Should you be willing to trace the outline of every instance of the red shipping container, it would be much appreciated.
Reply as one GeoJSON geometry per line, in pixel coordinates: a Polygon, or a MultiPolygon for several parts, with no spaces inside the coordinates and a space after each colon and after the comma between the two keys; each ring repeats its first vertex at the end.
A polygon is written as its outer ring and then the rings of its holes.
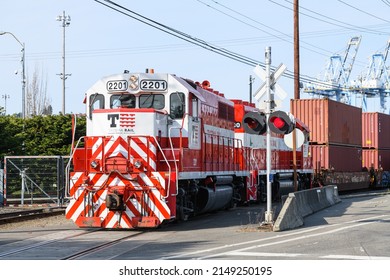
{"type": "Polygon", "coordinates": [[[344,146],[334,145],[311,145],[310,150],[312,159],[313,167],[316,171],[323,169],[329,170],[337,172],[356,172],[362,170],[362,149],[359,147],[344,146]]]}
{"type": "Polygon", "coordinates": [[[338,144],[356,146],[361,146],[362,142],[362,112],[361,108],[356,107],[328,99],[298,99],[290,101],[290,110],[293,115],[307,125],[310,130],[310,142],[317,144],[338,144]]]}
{"type": "Polygon", "coordinates": [[[390,150],[367,149],[363,149],[362,154],[362,167],[369,169],[372,167],[377,170],[381,168],[385,171],[389,171],[390,169],[390,150]]]}
{"type": "Polygon", "coordinates": [[[362,113],[362,144],[363,148],[386,149],[390,149],[390,115],[375,112],[362,113]]]}

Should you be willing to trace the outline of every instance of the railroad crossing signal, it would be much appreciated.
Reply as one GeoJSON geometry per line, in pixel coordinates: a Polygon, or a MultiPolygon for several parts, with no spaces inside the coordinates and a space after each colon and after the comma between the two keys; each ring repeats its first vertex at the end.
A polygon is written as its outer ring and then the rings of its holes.
{"type": "Polygon", "coordinates": [[[250,134],[263,135],[267,130],[267,126],[269,126],[270,130],[275,133],[280,134],[286,135],[291,133],[295,129],[296,125],[294,116],[290,114],[283,111],[276,111],[270,114],[268,122],[266,116],[263,112],[252,111],[245,114],[242,121],[244,131],[250,134]]]}
{"type": "MultiPolygon", "coordinates": [[[[270,81],[270,86],[271,90],[275,92],[281,100],[284,100],[287,96],[287,94],[276,82],[285,71],[287,67],[282,62],[275,70],[270,76],[271,82],[270,81]]],[[[258,65],[257,64],[253,71],[260,79],[264,81],[264,82],[254,94],[254,98],[258,101],[261,99],[266,92],[267,88],[266,87],[266,71],[265,71],[258,65]]]]}

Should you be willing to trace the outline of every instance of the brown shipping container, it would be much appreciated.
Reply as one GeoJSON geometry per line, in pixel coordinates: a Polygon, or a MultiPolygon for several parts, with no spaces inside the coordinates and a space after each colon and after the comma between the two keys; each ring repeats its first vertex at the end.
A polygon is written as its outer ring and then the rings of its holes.
{"type": "Polygon", "coordinates": [[[384,171],[389,171],[390,169],[390,150],[365,149],[363,149],[362,154],[362,167],[369,169],[372,167],[377,170],[381,167],[384,171]]]}
{"type": "Polygon", "coordinates": [[[362,142],[362,112],[361,108],[356,107],[328,99],[298,99],[290,101],[290,110],[293,115],[307,125],[310,130],[310,142],[317,144],[339,144],[355,146],[361,146],[362,142]]]}
{"type": "Polygon", "coordinates": [[[376,112],[366,112],[362,114],[362,148],[386,149],[390,149],[390,115],[380,113],[376,112]]]}
{"type": "Polygon", "coordinates": [[[337,172],[344,172],[346,171],[353,172],[362,171],[362,152],[361,148],[357,147],[346,146],[330,145],[310,145],[310,150],[312,159],[313,167],[317,172],[321,169],[331,170],[337,172]]]}

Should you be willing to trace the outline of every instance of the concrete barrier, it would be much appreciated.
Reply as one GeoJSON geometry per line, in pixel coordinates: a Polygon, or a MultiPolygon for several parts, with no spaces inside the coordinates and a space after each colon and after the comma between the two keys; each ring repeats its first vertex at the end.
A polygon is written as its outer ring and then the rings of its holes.
{"type": "Polygon", "coordinates": [[[295,228],[303,225],[304,221],[303,218],[311,214],[340,202],[337,186],[331,185],[326,187],[317,188],[290,193],[285,201],[281,210],[273,226],[273,231],[281,231],[295,228]]]}

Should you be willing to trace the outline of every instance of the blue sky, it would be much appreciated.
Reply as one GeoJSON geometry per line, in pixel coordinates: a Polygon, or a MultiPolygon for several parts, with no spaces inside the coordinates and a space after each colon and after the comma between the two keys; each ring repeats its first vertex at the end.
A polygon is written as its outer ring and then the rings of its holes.
{"type": "MultiPolygon", "coordinates": [[[[64,11],[71,17],[71,23],[66,29],[66,72],[71,75],[66,82],[66,113],[84,113],[83,97],[86,90],[102,77],[127,70],[141,72],[148,68],[154,68],[156,72],[167,72],[197,81],[210,80],[212,88],[233,99],[249,99],[249,74],[254,76],[253,67],[231,60],[178,39],[116,12],[92,0],[18,0],[8,1],[2,0],[0,4],[0,31],[11,32],[26,45],[26,69],[29,77],[36,69],[47,86],[47,95],[56,114],[62,110],[62,82],[58,74],[62,72],[62,26],[55,18],[64,11]]],[[[117,0],[116,2],[140,14],[213,44],[260,61],[264,62],[264,51],[267,46],[272,47],[272,65],[286,64],[288,70],[293,71],[293,23],[292,0],[251,0],[235,1],[189,0],[143,1],[117,0]]],[[[374,52],[381,51],[390,37],[390,8],[387,1],[339,0],[318,1],[300,0],[301,74],[316,78],[323,72],[330,56],[336,53],[343,53],[350,38],[354,36],[363,36],[350,79],[351,80],[366,72],[370,57],[374,52]]],[[[20,69],[20,45],[9,35],[0,36],[0,97],[7,93],[7,114],[21,112],[21,75],[14,72],[20,69]]],[[[293,80],[283,76],[278,82],[289,95],[282,106],[288,110],[289,98],[293,98],[293,80]]],[[[379,110],[379,99],[373,99],[369,107],[371,111],[379,110]]],[[[253,87],[255,91],[262,82],[256,78],[253,87]]],[[[5,98],[1,98],[0,105],[4,107],[5,98]]],[[[306,94],[302,94],[300,98],[311,98],[306,94]]]]}

